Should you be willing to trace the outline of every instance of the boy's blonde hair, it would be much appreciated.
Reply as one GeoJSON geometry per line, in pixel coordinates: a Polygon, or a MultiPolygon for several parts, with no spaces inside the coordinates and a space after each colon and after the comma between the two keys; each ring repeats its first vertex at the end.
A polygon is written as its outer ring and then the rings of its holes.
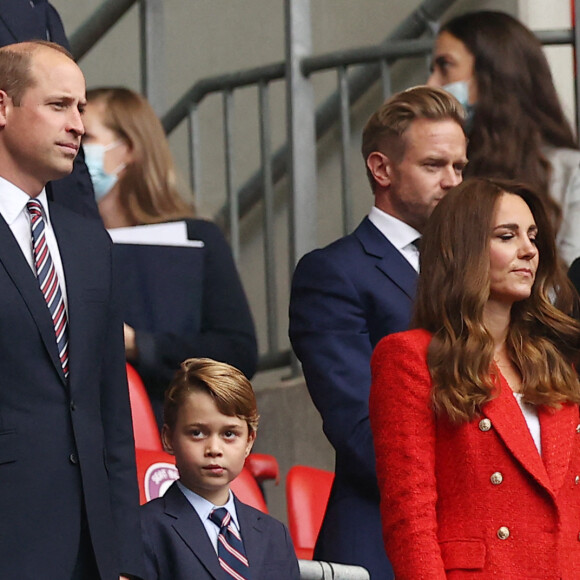
{"type": "Polygon", "coordinates": [[[250,433],[257,431],[259,418],[255,395],[251,384],[241,371],[231,365],[206,358],[191,358],[184,361],[167,390],[165,394],[164,407],[164,422],[172,431],[177,423],[178,411],[189,394],[200,391],[209,394],[214,400],[219,411],[225,415],[238,417],[246,422],[250,433]]]}

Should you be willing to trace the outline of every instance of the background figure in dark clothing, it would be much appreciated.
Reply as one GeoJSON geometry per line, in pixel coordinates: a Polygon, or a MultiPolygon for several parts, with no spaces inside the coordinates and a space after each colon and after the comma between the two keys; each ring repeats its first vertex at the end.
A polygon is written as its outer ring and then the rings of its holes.
{"type": "MultiPolygon", "coordinates": [[[[126,88],[102,88],[88,91],[84,121],[86,133],[83,138],[88,164],[98,200],[98,208],[105,225],[114,235],[117,228],[185,221],[181,243],[176,247],[167,247],[165,237],[161,245],[137,244],[115,244],[115,251],[123,269],[125,336],[126,355],[144,381],[159,419],[165,390],[184,358],[206,357],[235,366],[249,378],[254,374],[257,362],[257,348],[254,326],[244,291],[228,244],[217,226],[209,221],[195,218],[194,208],[177,191],[174,164],[162,126],[149,103],[140,95],[126,88]]],[[[147,230],[138,234],[148,236],[147,230]]]]}
{"type": "MultiPolygon", "coordinates": [[[[62,22],[55,8],[45,0],[0,0],[0,46],[31,40],[51,40],[70,50],[62,22]]],[[[64,178],[47,184],[47,194],[49,199],[57,202],[82,215],[89,217],[99,218],[92,185],[84,159],[82,147],[75,160],[73,172],[64,178]]]]}

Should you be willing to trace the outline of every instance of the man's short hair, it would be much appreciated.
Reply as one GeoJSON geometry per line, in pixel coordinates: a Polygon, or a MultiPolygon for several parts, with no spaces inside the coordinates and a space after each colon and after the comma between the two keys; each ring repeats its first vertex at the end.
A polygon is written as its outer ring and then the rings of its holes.
{"type": "Polygon", "coordinates": [[[19,43],[8,45],[0,48],[0,89],[5,91],[12,100],[15,106],[19,106],[26,90],[36,83],[31,71],[33,55],[43,47],[55,50],[63,54],[74,61],[72,55],[63,47],[58,44],[46,41],[39,40],[19,43]]]}
{"type": "Polygon", "coordinates": [[[230,416],[235,416],[247,422],[249,433],[257,431],[259,417],[255,395],[251,384],[241,371],[231,365],[206,358],[192,358],[184,361],[167,390],[165,394],[163,418],[166,425],[173,431],[177,422],[179,409],[191,393],[198,392],[205,392],[212,397],[220,413],[230,416]]]}
{"type": "MultiPolygon", "coordinates": [[[[405,151],[405,142],[403,136],[413,122],[418,119],[441,120],[453,120],[463,129],[464,128],[465,112],[458,100],[442,89],[422,85],[414,87],[398,93],[389,98],[370,118],[363,129],[361,150],[365,163],[369,155],[376,150],[383,153],[395,161],[402,159],[405,151]]],[[[367,166],[367,174],[371,185],[374,189],[375,181],[367,166]]]]}

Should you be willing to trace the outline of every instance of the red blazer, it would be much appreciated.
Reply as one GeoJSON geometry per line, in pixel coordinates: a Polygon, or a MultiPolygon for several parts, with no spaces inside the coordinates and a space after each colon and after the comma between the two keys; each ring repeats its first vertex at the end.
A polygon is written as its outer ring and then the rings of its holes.
{"type": "Polygon", "coordinates": [[[378,344],[371,361],[373,379],[370,398],[370,416],[375,446],[385,547],[398,580],[415,580],[497,578],[513,580],[580,580],[580,421],[578,405],[567,405],[555,412],[542,407],[538,409],[541,432],[542,456],[538,453],[520,408],[509,386],[502,377],[499,383],[497,397],[484,406],[482,416],[466,424],[453,425],[444,417],[436,417],[430,406],[431,381],[425,358],[431,335],[422,329],[389,335],[378,344]]]}

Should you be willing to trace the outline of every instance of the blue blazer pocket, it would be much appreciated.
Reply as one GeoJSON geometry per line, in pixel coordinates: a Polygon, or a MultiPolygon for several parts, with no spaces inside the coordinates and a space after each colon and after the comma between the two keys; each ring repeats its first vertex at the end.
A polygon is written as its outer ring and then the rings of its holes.
{"type": "Polygon", "coordinates": [[[18,456],[17,447],[17,432],[13,430],[0,432],[0,464],[10,463],[16,461],[18,456]]]}
{"type": "Polygon", "coordinates": [[[456,569],[467,570],[480,570],[484,568],[486,553],[486,547],[484,542],[479,539],[459,539],[455,540],[440,541],[439,544],[444,565],[445,570],[452,570],[456,569]]]}

